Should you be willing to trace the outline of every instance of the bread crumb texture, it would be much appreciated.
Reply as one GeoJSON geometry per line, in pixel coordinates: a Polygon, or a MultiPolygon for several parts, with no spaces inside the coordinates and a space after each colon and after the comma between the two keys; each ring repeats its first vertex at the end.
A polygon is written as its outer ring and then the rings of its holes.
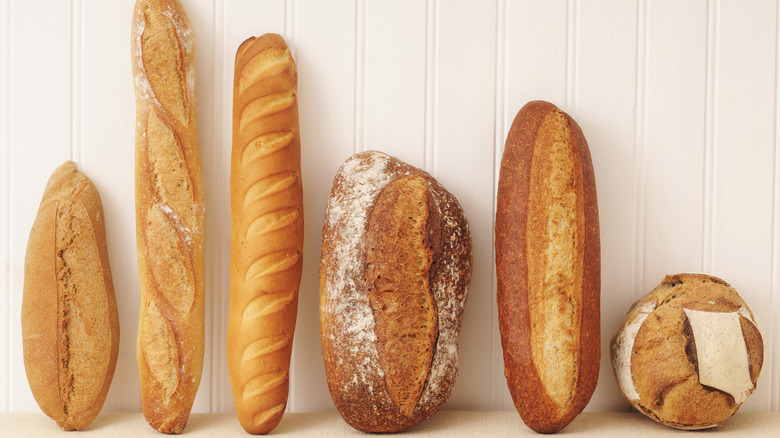
{"type": "Polygon", "coordinates": [[[392,399],[407,416],[411,416],[424,387],[432,359],[437,335],[437,311],[434,297],[429,289],[430,283],[429,278],[434,250],[434,240],[438,243],[440,229],[429,232],[429,225],[436,221],[429,221],[430,195],[427,185],[421,177],[407,176],[397,179],[386,186],[379,195],[369,219],[366,261],[366,275],[369,301],[374,319],[381,365],[386,372],[386,384],[392,399]]]}
{"type": "Polygon", "coordinates": [[[528,275],[529,307],[538,310],[530,313],[532,338],[540,341],[531,343],[532,358],[547,393],[562,413],[576,390],[579,364],[578,346],[580,331],[581,281],[583,265],[578,248],[582,246],[583,219],[576,204],[581,203],[582,189],[575,181],[582,181],[581,170],[576,165],[578,159],[573,149],[566,117],[561,111],[551,111],[543,120],[538,131],[531,165],[529,211],[527,226],[528,275]]]}
{"type": "Polygon", "coordinates": [[[61,198],[57,206],[56,221],[56,261],[58,285],[59,342],[59,382],[60,396],[66,418],[59,423],[66,431],[73,428],[72,417],[85,411],[94,403],[104,383],[111,355],[95,353],[110,351],[111,333],[107,295],[96,239],[89,216],[84,206],[73,198],[77,196],[78,186],[72,192],[61,198]]]}
{"type": "MultiPolygon", "coordinates": [[[[737,292],[724,281],[711,276],[696,274],[681,274],[666,277],[662,283],[632,308],[623,326],[639,315],[638,308],[654,306],[631,341],[621,348],[630,348],[630,364],[622,364],[629,367],[631,379],[639,398],[631,401],[637,409],[660,422],[675,427],[690,429],[706,428],[721,424],[736,411],[754,389],[764,360],[764,345],[752,313],[737,292]]],[[[617,340],[612,342],[614,355],[617,340]]]]}

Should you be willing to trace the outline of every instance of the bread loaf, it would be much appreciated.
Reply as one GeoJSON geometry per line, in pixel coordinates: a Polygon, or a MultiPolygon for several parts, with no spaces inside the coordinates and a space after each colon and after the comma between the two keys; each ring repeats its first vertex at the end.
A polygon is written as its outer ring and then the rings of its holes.
{"type": "Polygon", "coordinates": [[[282,36],[267,34],[257,38],[250,38],[239,47],[236,57],[234,81],[233,138],[231,165],[231,285],[227,349],[228,366],[237,415],[244,429],[253,434],[268,433],[279,423],[285,410],[288,394],[290,359],[297,312],[298,292],[302,270],[303,224],[303,208],[295,65],[282,36]]]}
{"type": "Polygon", "coordinates": [[[135,168],[137,246],[140,282],[140,307],[137,352],[143,412],[150,425],[161,432],[178,433],[184,429],[199,385],[203,363],[205,285],[204,262],[204,190],[197,131],[194,38],[188,18],[178,0],[139,0],[135,7],[132,30],[132,57],[137,109],[135,168]]]}
{"type": "Polygon", "coordinates": [[[701,429],[721,425],[742,405],[754,390],[765,360],[766,348],[753,314],[739,294],[726,282],[716,277],[700,274],[679,274],[668,276],[652,291],[633,305],[620,329],[611,342],[612,363],[619,387],[625,398],[640,412],[665,425],[682,429],[701,429]]]}
{"type": "Polygon", "coordinates": [[[25,262],[24,292],[22,304],[22,325],[24,364],[32,393],[41,409],[64,430],[84,429],[97,416],[105,400],[115,370],[119,341],[119,326],[116,301],[107,252],[103,210],[99,194],[93,183],[70,162],[66,162],[54,171],[47,185],[29,238],[25,262]]]}
{"type": "Polygon", "coordinates": [[[339,413],[354,428],[368,432],[395,432],[411,427],[434,414],[447,401],[458,375],[458,340],[471,272],[471,239],[468,225],[458,201],[428,174],[380,152],[371,151],[357,154],[346,161],[338,171],[331,190],[324,223],[320,272],[320,320],[322,345],[329,390],[339,413]]]}
{"type": "Polygon", "coordinates": [[[598,377],[600,352],[600,252],[598,215],[594,173],[587,144],[580,128],[573,119],[550,103],[535,101],[527,104],[518,113],[508,134],[500,169],[495,230],[498,311],[507,383],[516,407],[524,422],[536,432],[551,433],[562,429],[584,409],[594,391],[598,377]]]}

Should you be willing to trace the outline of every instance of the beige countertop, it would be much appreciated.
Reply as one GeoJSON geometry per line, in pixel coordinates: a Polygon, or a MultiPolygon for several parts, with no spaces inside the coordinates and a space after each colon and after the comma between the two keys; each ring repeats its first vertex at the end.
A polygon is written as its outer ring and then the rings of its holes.
{"type": "MultiPolygon", "coordinates": [[[[534,432],[527,428],[515,412],[455,411],[442,411],[407,432],[403,435],[434,437],[457,437],[536,436],[534,432]]],[[[676,430],[660,425],[637,413],[605,413],[585,412],[557,435],[580,437],[650,437],[697,433],[676,430]]],[[[364,435],[350,427],[334,412],[322,413],[288,413],[272,434],[288,437],[331,437],[364,435]]],[[[140,413],[101,413],[88,428],[77,433],[78,437],[85,436],[97,436],[114,438],[127,437],[163,437],[149,426],[140,413]]],[[[780,437],[780,412],[761,412],[757,413],[739,413],[727,421],[724,426],[704,433],[716,433],[722,436],[780,437]]],[[[66,436],[55,424],[41,413],[2,413],[0,417],[0,436],[17,437],[33,437],[66,436]]],[[[221,414],[193,414],[183,435],[190,437],[215,437],[246,436],[233,413],[221,414]]]]}

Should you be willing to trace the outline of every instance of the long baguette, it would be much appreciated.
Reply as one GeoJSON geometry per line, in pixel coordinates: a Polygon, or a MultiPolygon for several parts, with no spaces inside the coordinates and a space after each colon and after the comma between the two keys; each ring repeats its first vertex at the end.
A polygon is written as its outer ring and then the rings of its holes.
{"type": "Polygon", "coordinates": [[[594,173],[587,144],[580,128],[573,119],[550,103],[535,101],[527,104],[519,111],[508,134],[500,171],[495,229],[498,310],[507,382],[516,407],[525,423],[536,432],[552,433],[560,430],[582,411],[593,393],[598,377],[600,353],[600,256],[599,227],[594,173]]]}
{"type": "Polygon", "coordinates": [[[135,7],[132,31],[132,57],[137,109],[135,168],[137,246],[140,281],[140,307],[137,352],[143,412],[150,425],[161,432],[180,433],[186,425],[199,384],[203,365],[205,284],[204,263],[204,190],[197,131],[194,37],[185,11],[177,0],[139,0],[135,7]]]}
{"type": "Polygon", "coordinates": [[[231,173],[231,293],[229,314],[227,360],[238,419],[245,430],[253,434],[266,433],[274,429],[282,418],[287,402],[290,359],[297,312],[298,292],[302,271],[303,209],[295,64],[283,38],[275,34],[268,34],[246,40],[237,50],[235,66],[231,173]]]}
{"type": "Polygon", "coordinates": [[[25,261],[24,294],[22,304],[22,327],[25,368],[32,393],[42,410],[64,430],[76,430],[87,427],[98,414],[104,402],[115,370],[119,341],[119,326],[116,301],[108,257],[102,204],[97,189],[85,175],[78,171],[72,162],[67,162],[56,169],[49,180],[30,234],[25,261]]]}

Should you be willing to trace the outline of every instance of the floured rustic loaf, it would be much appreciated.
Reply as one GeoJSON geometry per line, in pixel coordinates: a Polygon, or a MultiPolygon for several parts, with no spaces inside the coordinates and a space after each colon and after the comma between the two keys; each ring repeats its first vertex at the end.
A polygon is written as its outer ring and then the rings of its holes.
{"type": "Polygon", "coordinates": [[[320,272],[320,317],[322,344],[329,390],[339,412],[351,427],[368,432],[393,432],[408,428],[433,415],[447,401],[458,375],[458,337],[471,274],[471,239],[468,225],[458,201],[428,174],[381,152],[371,151],[357,154],[346,161],[338,171],[331,190],[324,226],[320,272]]]}
{"type": "Polygon", "coordinates": [[[699,274],[679,274],[668,276],[646,296],[634,304],[611,344],[612,364],[621,392],[637,410],[663,424],[680,429],[700,429],[720,425],[736,411],[753,391],[765,360],[764,342],[752,312],[735,290],[720,278],[699,274]]]}
{"type": "Polygon", "coordinates": [[[66,162],[54,171],[48,182],[29,238],[25,263],[24,293],[22,304],[22,324],[24,363],[31,390],[40,408],[64,430],[76,430],[87,427],[98,414],[105,400],[115,369],[119,343],[119,326],[116,301],[108,257],[102,204],[97,189],[87,177],[77,170],[73,162],[66,162]]]}
{"type": "Polygon", "coordinates": [[[599,223],[594,172],[587,143],[579,126],[571,117],[548,102],[534,101],[525,105],[516,116],[507,137],[500,170],[495,227],[495,241],[498,312],[507,384],[516,407],[525,424],[537,432],[551,433],[563,429],[584,409],[593,393],[598,379],[600,355],[600,250],[599,223]]]}

